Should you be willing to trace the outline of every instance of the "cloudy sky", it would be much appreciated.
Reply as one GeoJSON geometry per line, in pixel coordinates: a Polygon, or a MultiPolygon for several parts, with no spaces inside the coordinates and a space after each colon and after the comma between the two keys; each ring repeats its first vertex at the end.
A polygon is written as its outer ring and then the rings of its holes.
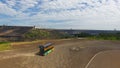
{"type": "Polygon", "coordinates": [[[34,25],[38,27],[45,28],[49,28],[66,29],[89,29],[106,30],[111,30],[115,29],[120,30],[120,0],[0,0],[0,25],[5,25],[28,26],[34,26],[34,25]]]}

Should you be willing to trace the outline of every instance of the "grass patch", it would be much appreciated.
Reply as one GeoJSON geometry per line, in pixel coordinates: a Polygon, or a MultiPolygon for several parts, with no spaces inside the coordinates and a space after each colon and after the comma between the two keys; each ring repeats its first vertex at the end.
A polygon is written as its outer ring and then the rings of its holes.
{"type": "Polygon", "coordinates": [[[22,42],[12,42],[11,45],[26,45],[39,43],[42,44],[46,44],[44,43],[48,42],[52,40],[37,40],[35,41],[22,42]]]}
{"type": "Polygon", "coordinates": [[[31,44],[29,45],[38,43],[41,44],[45,44],[49,42],[54,42],[52,43],[58,42],[63,40],[61,39],[53,39],[51,40],[38,40],[32,41],[20,42],[12,42],[11,44],[12,46],[17,45],[28,45],[31,44]]]}
{"type": "Polygon", "coordinates": [[[8,50],[12,48],[9,42],[0,42],[0,51],[8,50]]]}

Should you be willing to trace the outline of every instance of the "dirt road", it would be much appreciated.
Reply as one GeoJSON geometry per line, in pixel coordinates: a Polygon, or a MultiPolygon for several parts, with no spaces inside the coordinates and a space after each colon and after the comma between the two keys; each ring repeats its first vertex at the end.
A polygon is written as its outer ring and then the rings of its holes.
{"type": "Polygon", "coordinates": [[[46,56],[39,56],[35,54],[39,51],[38,46],[38,45],[34,44],[36,45],[29,45],[23,46],[21,45],[19,49],[18,46],[14,46],[14,48],[18,48],[17,49],[10,51],[0,52],[0,68],[85,68],[85,67],[94,55],[102,51],[113,50],[119,50],[120,48],[120,42],[118,41],[108,41],[92,40],[84,40],[81,39],[77,40],[64,40],[56,42],[55,41],[54,47],[55,45],[55,50],[50,54],[46,56]]]}

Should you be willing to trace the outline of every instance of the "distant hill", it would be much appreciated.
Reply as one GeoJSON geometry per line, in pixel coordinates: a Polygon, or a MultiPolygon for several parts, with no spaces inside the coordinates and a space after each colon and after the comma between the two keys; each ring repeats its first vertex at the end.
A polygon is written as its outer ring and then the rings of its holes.
{"type": "MultiPolygon", "coordinates": [[[[88,33],[94,35],[96,35],[100,33],[116,33],[120,32],[120,31],[114,30],[86,30],[74,29],[50,29],[52,30],[63,33],[70,34],[71,35],[83,33],[88,33]]],[[[50,30],[49,28],[48,30],[50,30]]],[[[47,30],[47,29],[46,28],[46,30],[47,30]]]]}
{"type": "Polygon", "coordinates": [[[78,37],[78,36],[82,37],[81,36],[83,37],[91,35],[99,35],[101,33],[106,33],[111,34],[120,33],[120,31],[112,30],[79,30],[65,29],[42,29],[33,27],[25,26],[0,26],[0,41],[20,41],[33,40],[48,39],[55,39],[68,38],[72,38],[76,36],[78,37]]]}
{"type": "Polygon", "coordinates": [[[33,29],[35,27],[22,26],[0,26],[0,38],[4,39],[2,38],[6,39],[4,38],[8,39],[15,40],[20,40],[26,32],[27,32],[33,29]]]}

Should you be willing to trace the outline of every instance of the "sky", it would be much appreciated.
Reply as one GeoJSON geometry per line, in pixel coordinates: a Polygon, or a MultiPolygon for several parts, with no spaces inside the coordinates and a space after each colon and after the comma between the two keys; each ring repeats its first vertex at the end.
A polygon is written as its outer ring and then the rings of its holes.
{"type": "Polygon", "coordinates": [[[0,0],[0,25],[18,26],[35,26],[39,28],[44,28],[61,29],[87,29],[104,30],[112,30],[117,29],[115,30],[120,30],[120,0],[0,0]]]}

